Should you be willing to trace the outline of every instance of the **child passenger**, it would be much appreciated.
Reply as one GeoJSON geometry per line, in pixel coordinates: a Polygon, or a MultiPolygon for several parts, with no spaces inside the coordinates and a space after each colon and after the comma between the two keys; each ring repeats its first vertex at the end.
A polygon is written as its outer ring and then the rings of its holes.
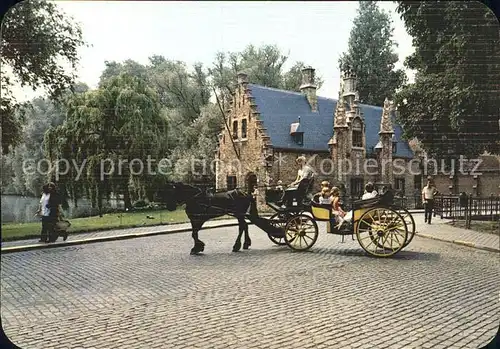
{"type": "Polygon", "coordinates": [[[337,187],[333,187],[331,191],[332,195],[332,212],[336,217],[338,221],[337,228],[339,228],[342,224],[344,220],[344,216],[346,215],[345,211],[341,208],[340,203],[340,192],[338,188],[337,187]]]}
{"type": "Polygon", "coordinates": [[[321,194],[319,197],[319,203],[322,204],[326,205],[330,205],[333,203],[333,199],[329,188],[327,187],[323,187],[321,193],[321,194]]]}

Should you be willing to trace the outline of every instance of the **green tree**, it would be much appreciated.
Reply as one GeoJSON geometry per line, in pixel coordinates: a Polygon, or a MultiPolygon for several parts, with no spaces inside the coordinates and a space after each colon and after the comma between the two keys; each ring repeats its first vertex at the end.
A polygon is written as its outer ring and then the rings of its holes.
{"type": "Polygon", "coordinates": [[[29,86],[35,89],[44,88],[52,98],[58,99],[67,88],[72,86],[75,78],[74,72],[68,72],[62,67],[66,64],[75,69],[79,60],[77,53],[78,48],[84,44],[81,31],[78,26],[53,3],[39,0],[26,0],[11,8],[6,15],[2,24],[1,53],[0,58],[2,103],[1,107],[2,127],[2,152],[8,153],[10,147],[20,143],[22,136],[23,114],[16,113],[20,106],[12,94],[12,86],[16,82],[23,86],[29,86]]]}
{"type": "MultiPolygon", "coordinates": [[[[20,165],[24,162],[27,166],[31,164],[43,163],[44,156],[43,147],[44,134],[51,127],[56,127],[64,122],[65,112],[64,104],[60,103],[55,103],[48,98],[37,97],[28,103],[26,103],[19,107],[16,113],[23,113],[23,117],[25,121],[21,128],[21,134],[22,140],[20,144],[12,149],[9,153],[3,156],[7,160],[2,170],[11,174],[2,181],[2,189],[8,189],[9,193],[23,195],[32,195],[39,196],[41,193],[41,188],[44,182],[48,180],[45,169],[38,171],[28,167],[23,171],[13,172],[13,167],[18,165],[16,159],[20,158],[20,165]]],[[[75,93],[80,93],[88,89],[86,85],[78,82],[74,87],[75,93]]],[[[67,90],[62,99],[71,97],[71,92],[67,90]]]]}
{"type": "Polygon", "coordinates": [[[500,102],[498,84],[500,80],[500,42],[498,21],[490,10],[479,2],[446,2],[404,1],[399,3],[397,10],[401,16],[409,33],[413,38],[414,53],[406,59],[405,66],[416,71],[415,83],[405,86],[397,95],[396,102],[398,106],[399,120],[409,138],[417,137],[426,151],[432,156],[443,157],[455,157],[461,154],[468,156],[476,156],[486,150],[498,154],[500,137],[499,126],[499,118],[500,102]]]}
{"type": "MultiPolygon", "coordinates": [[[[214,61],[209,71],[212,83],[216,88],[217,93],[225,102],[229,101],[236,87],[236,74],[243,70],[248,76],[249,82],[270,87],[296,91],[300,91],[300,87],[302,79],[301,69],[306,65],[302,62],[296,62],[289,71],[284,71],[283,67],[288,60],[288,57],[282,53],[276,45],[264,45],[258,48],[252,45],[248,45],[243,51],[239,52],[217,53],[214,61]]],[[[319,89],[322,85],[324,79],[317,73],[316,82],[319,89]]]]}
{"type": "Polygon", "coordinates": [[[395,70],[395,65],[398,61],[398,56],[393,49],[396,44],[392,38],[393,33],[392,22],[389,15],[384,11],[380,9],[375,1],[360,1],[357,16],[354,20],[348,43],[348,50],[339,58],[339,65],[342,72],[350,69],[357,75],[358,81],[357,87],[359,94],[360,101],[366,104],[382,106],[386,97],[391,98],[396,90],[405,82],[406,76],[403,70],[395,70]]]}
{"type": "MultiPolygon", "coordinates": [[[[98,207],[101,213],[103,198],[108,197],[111,192],[122,193],[126,208],[130,208],[132,204],[130,194],[130,182],[134,181],[142,185],[148,181],[148,170],[147,166],[148,156],[157,161],[166,152],[165,135],[167,131],[167,123],[160,110],[160,106],[156,92],[148,86],[145,81],[122,72],[118,77],[113,77],[104,82],[99,89],[73,96],[68,102],[66,118],[63,124],[50,130],[46,133],[44,142],[47,156],[51,159],[63,158],[75,161],[78,165],[85,164],[84,178],[76,179],[77,173],[73,169],[68,175],[66,180],[70,194],[75,195],[74,185],[81,181],[84,191],[89,193],[92,203],[98,207]]],[[[157,169],[158,163],[153,163],[151,170],[157,169]]]]}

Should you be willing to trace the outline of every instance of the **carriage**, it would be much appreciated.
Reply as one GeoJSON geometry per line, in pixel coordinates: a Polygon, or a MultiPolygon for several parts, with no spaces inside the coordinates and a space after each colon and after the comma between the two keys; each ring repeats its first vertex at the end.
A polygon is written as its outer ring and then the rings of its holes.
{"type": "Polygon", "coordinates": [[[283,207],[277,204],[276,195],[271,195],[273,191],[266,192],[266,204],[277,212],[269,218],[253,217],[252,221],[267,233],[271,241],[278,245],[286,245],[294,250],[303,251],[310,249],[316,243],[319,233],[318,222],[326,222],[327,233],[344,237],[350,235],[354,241],[354,235],[359,244],[368,254],[378,257],[391,257],[407,246],[413,239],[415,232],[415,222],[409,211],[400,205],[395,204],[393,192],[389,185],[378,184],[376,187],[381,195],[372,199],[354,201],[352,209],[354,214],[350,223],[346,222],[339,227],[332,213],[331,206],[319,204],[315,199],[308,194],[312,187],[313,179],[304,179],[297,188],[295,205],[283,207]]]}

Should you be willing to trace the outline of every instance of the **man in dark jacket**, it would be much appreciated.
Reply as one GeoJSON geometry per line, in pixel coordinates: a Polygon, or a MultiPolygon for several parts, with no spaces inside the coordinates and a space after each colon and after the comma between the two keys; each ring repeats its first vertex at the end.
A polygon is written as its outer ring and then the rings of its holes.
{"type": "MultiPolygon", "coordinates": [[[[51,182],[48,183],[48,187],[50,195],[47,206],[49,210],[49,233],[48,231],[49,241],[47,242],[54,242],[59,238],[59,233],[55,231],[55,225],[58,220],[60,216],[60,206],[62,202],[59,194],[56,190],[55,184],[51,182]]],[[[67,238],[67,232],[65,232],[63,238],[65,241],[67,238]]]]}

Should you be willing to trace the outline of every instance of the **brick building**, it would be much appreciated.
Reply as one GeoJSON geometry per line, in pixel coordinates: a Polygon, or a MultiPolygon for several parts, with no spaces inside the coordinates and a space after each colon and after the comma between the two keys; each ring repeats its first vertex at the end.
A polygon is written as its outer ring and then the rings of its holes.
{"type": "MultiPolygon", "coordinates": [[[[246,73],[238,74],[238,86],[227,110],[225,129],[219,136],[219,143],[217,151],[216,182],[217,189],[245,188],[249,192],[255,186],[274,185],[280,179],[286,185],[295,179],[297,171],[295,160],[300,154],[306,156],[308,162],[316,171],[316,187],[324,179],[341,188],[344,195],[361,196],[366,181],[389,183],[403,195],[412,195],[421,189],[424,176],[418,173],[422,167],[421,158],[416,156],[407,141],[402,139],[402,129],[395,121],[394,105],[386,99],[383,107],[360,104],[356,87],[357,82],[354,74],[347,72],[342,74],[339,100],[317,97],[313,68],[303,68],[301,92],[281,90],[248,83],[246,73]]],[[[264,203],[264,191],[260,189],[258,201],[260,208],[264,203]]]]}

